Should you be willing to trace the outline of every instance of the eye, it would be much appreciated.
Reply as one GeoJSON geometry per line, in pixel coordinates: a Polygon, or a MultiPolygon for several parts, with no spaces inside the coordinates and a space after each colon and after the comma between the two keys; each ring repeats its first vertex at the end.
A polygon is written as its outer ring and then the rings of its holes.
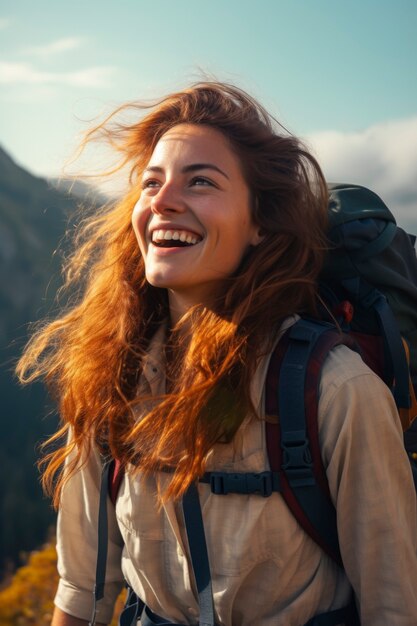
{"type": "Polygon", "coordinates": [[[209,179],[205,177],[201,176],[196,176],[190,181],[190,185],[195,186],[214,186],[214,183],[209,179]]]}
{"type": "Polygon", "coordinates": [[[158,180],[149,178],[150,179],[147,179],[143,180],[141,185],[143,190],[156,188],[160,186],[161,183],[158,180]]]}

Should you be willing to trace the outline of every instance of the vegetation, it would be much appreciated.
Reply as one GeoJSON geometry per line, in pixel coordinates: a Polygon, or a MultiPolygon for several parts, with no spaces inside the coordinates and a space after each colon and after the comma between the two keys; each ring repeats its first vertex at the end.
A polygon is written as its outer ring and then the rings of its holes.
{"type": "MultiPolygon", "coordinates": [[[[58,581],[58,575],[56,569],[56,552],[53,543],[49,543],[43,549],[31,553],[27,564],[19,568],[11,580],[0,592],[0,626],[49,626],[53,610],[53,600],[58,581]]],[[[117,618],[122,608],[124,600],[124,591],[117,602],[113,620],[110,626],[117,626],[117,618]]]]}
{"type": "Polygon", "coordinates": [[[27,565],[20,567],[8,585],[0,591],[0,626],[48,626],[51,620],[53,608],[53,599],[58,580],[56,568],[56,554],[54,545],[50,544],[41,550],[31,554],[27,565]]]}

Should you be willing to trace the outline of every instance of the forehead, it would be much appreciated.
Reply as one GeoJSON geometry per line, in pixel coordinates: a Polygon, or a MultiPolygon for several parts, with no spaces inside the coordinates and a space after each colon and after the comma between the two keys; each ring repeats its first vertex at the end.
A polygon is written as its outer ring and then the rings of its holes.
{"type": "Polygon", "coordinates": [[[166,162],[164,161],[198,162],[204,163],[209,162],[218,165],[222,165],[233,170],[241,170],[239,159],[233,150],[227,138],[219,131],[208,126],[195,124],[180,124],[167,131],[161,138],[156,145],[150,160],[150,164],[158,165],[157,161],[166,162]]]}

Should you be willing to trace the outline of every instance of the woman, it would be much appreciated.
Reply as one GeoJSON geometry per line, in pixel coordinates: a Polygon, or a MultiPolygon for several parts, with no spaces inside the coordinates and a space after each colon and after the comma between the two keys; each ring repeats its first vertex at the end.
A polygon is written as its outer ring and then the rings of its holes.
{"type": "MultiPolygon", "coordinates": [[[[198,624],[199,608],[180,499],[205,471],[261,472],[268,467],[264,433],[264,383],[270,353],[297,315],[316,313],[316,281],[325,254],[327,188],[317,162],[294,137],[285,132],[259,104],[241,90],[221,83],[202,83],[161,100],[135,122],[123,125],[110,119],[90,133],[88,140],[103,135],[122,153],[122,164],[130,167],[130,189],[124,199],[85,222],[68,273],[68,283],[83,279],[79,301],[32,339],[18,370],[25,381],[43,375],[59,402],[62,427],[52,441],[68,435],[67,442],[49,455],[43,483],[51,489],[54,476],[66,464],[55,487],[55,504],[59,504],[58,547],[60,580],[52,626],[86,625],[91,613],[96,561],[98,495],[103,459],[109,452],[126,468],[115,506],[108,504],[109,530],[106,590],[98,608],[97,622],[108,624],[124,578],[147,605],[150,619],[182,624],[198,624]]],[[[208,484],[198,484],[210,567],[216,623],[225,626],[302,626],[315,616],[349,605],[352,585],[362,625],[417,624],[416,506],[410,470],[403,450],[401,428],[390,392],[353,352],[341,345],[329,354],[322,373],[319,413],[320,442],[332,498],[337,508],[344,572],[299,527],[278,492],[268,497],[212,494],[208,484]]]]}

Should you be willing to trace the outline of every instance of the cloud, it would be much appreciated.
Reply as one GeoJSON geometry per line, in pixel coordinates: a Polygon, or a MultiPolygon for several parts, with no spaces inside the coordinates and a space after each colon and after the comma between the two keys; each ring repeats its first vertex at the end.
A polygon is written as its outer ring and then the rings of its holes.
{"type": "Polygon", "coordinates": [[[63,85],[94,88],[95,87],[106,87],[111,85],[111,80],[116,68],[109,66],[86,68],[78,71],[68,72],[48,72],[37,69],[30,64],[26,63],[0,62],[0,84],[12,84],[63,85]]]}
{"type": "Polygon", "coordinates": [[[324,171],[327,180],[334,182],[347,182],[359,184],[369,187],[379,194],[393,211],[400,221],[417,224],[417,116],[409,118],[391,121],[374,125],[360,132],[345,133],[333,131],[324,131],[311,134],[307,137],[307,142],[313,149],[324,171]]]}
{"type": "Polygon", "coordinates": [[[65,38],[62,38],[43,45],[27,47],[22,51],[23,53],[42,57],[47,57],[79,48],[85,43],[85,39],[74,37],[69,37],[65,38]]]}

